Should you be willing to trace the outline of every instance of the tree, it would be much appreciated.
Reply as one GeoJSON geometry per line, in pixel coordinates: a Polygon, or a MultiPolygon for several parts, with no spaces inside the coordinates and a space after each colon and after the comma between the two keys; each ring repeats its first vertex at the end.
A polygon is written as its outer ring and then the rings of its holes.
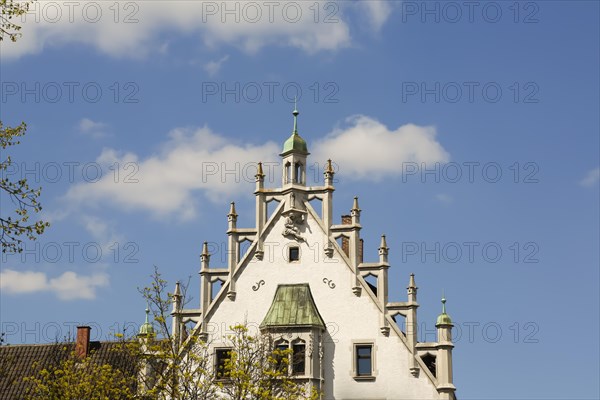
{"type": "Polygon", "coordinates": [[[13,18],[20,16],[28,11],[30,2],[16,2],[12,0],[0,0],[0,41],[4,40],[4,36],[7,36],[12,42],[16,42],[17,38],[23,34],[17,32],[22,28],[13,22],[12,23],[13,18]]]}
{"type": "Polygon", "coordinates": [[[25,398],[27,400],[103,400],[107,399],[116,400],[129,400],[142,399],[137,395],[136,384],[135,364],[128,358],[130,354],[122,349],[115,348],[110,361],[106,360],[96,360],[93,353],[82,359],[72,350],[72,344],[57,344],[53,349],[55,353],[53,359],[39,361],[34,364],[35,374],[23,379],[31,386],[25,398]]]}
{"type": "MultiPolygon", "coordinates": [[[[7,156],[5,160],[0,160],[0,202],[2,202],[2,195],[9,198],[16,207],[14,217],[10,215],[4,216],[0,215],[0,225],[1,229],[0,240],[2,252],[22,252],[22,242],[20,238],[24,236],[31,240],[35,240],[37,235],[41,235],[49,223],[40,220],[29,224],[29,211],[40,212],[42,207],[38,199],[41,193],[41,188],[35,189],[30,188],[26,179],[13,181],[6,176],[6,172],[12,164],[11,156],[7,156]]],[[[16,2],[12,0],[0,0],[0,42],[7,36],[14,42],[22,35],[18,32],[22,27],[12,22],[13,18],[20,16],[28,11],[30,2],[16,2]]],[[[14,127],[4,126],[0,119],[0,147],[5,151],[7,147],[19,144],[18,138],[24,135],[26,130],[26,125],[23,121],[19,126],[14,127]]],[[[5,212],[6,206],[1,210],[5,212]]]]}
{"type": "MultiPolygon", "coordinates": [[[[156,337],[141,339],[139,352],[144,361],[154,372],[141,377],[147,389],[146,394],[157,399],[193,400],[218,398],[221,394],[235,400],[281,400],[318,399],[320,394],[314,390],[308,393],[304,384],[293,379],[287,373],[290,354],[290,350],[278,350],[273,345],[273,341],[268,334],[251,335],[245,325],[238,325],[230,328],[233,333],[222,339],[229,345],[229,351],[221,370],[217,371],[213,361],[210,344],[195,332],[188,335],[184,330],[179,336],[173,333],[168,324],[173,295],[167,291],[167,283],[161,276],[160,272],[155,268],[150,286],[140,290],[152,311],[158,330],[156,337]]],[[[179,286],[184,305],[190,301],[186,294],[190,279],[186,284],[179,286]]]]}
{"type": "MultiPolygon", "coordinates": [[[[152,331],[152,335],[137,341],[130,341],[132,351],[138,354],[144,365],[139,376],[140,386],[146,390],[146,395],[156,399],[189,400],[197,400],[215,398],[217,389],[211,371],[211,358],[209,352],[209,344],[202,341],[196,336],[184,337],[184,333],[173,333],[168,323],[173,294],[169,293],[167,289],[168,283],[162,277],[156,266],[154,272],[151,276],[151,285],[139,290],[149,306],[157,329],[152,331]],[[185,349],[181,348],[185,339],[185,349]]],[[[185,305],[190,299],[186,296],[189,283],[183,285],[181,290],[185,305]]]]}
{"type": "Polygon", "coordinates": [[[270,335],[266,334],[250,335],[245,325],[239,325],[229,328],[234,332],[228,336],[228,341],[231,346],[223,367],[222,379],[217,382],[221,391],[233,400],[284,400],[319,399],[319,393],[315,390],[310,391],[301,383],[291,378],[288,373],[289,360],[291,356],[291,349],[281,350],[274,347],[274,343],[270,335]]]}
{"type": "MultiPolygon", "coordinates": [[[[10,252],[22,252],[23,236],[31,240],[35,240],[37,236],[42,234],[49,223],[39,220],[33,223],[29,222],[30,211],[37,213],[43,209],[39,201],[41,193],[41,188],[34,189],[30,187],[26,179],[13,180],[6,172],[13,163],[11,157],[7,156],[5,160],[0,161],[0,199],[8,197],[15,206],[14,216],[9,216],[0,215],[0,241],[3,253],[10,252]]],[[[26,129],[25,123],[13,128],[4,126],[0,120],[0,147],[4,150],[8,147],[21,143],[18,138],[24,136],[26,129]]],[[[2,212],[6,212],[6,208],[2,207],[2,212]]]]}

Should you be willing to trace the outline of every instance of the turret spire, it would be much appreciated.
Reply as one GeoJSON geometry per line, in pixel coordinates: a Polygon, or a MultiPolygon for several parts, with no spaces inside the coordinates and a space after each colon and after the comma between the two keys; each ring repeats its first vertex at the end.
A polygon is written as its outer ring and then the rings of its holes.
{"type": "Polygon", "coordinates": [[[298,134],[297,123],[297,116],[299,115],[299,111],[297,109],[297,97],[295,97],[294,100],[294,109],[292,114],[294,115],[294,123],[293,134],[297,135],[298,134]]]}

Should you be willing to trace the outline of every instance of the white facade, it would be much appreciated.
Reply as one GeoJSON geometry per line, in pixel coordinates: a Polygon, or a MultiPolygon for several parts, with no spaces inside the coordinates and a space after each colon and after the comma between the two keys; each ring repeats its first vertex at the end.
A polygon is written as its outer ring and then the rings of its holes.
{"type": "Polygon", "coordinates": [[[383,236],[376,262],[366,264],[362,259],[362,244],[360,240],[360,210],[356,198],[349,216],[344,217],[344,224],[334,223],[332,214],[333,172],[329,161],[323,187],[305,187],[306,145],[297,133],[296,120],[294,131],[284,146],[282,188],[264,188],[264,175],[260,166],[256,178],[256,226],[248,229],[237,228],[235,205],[231,206],[228,231],[230,255],[228,265],[218,269],[209,266],[210,258],[205,244],[202,256],[201,283],[201,302],[199,310],[181,310],[177,304],[174,311],[174,329],[180,330],[185,320],[197,322],[195,330],[206,337],[214,348],[221,346],[230,326],[245,323],[254,333],[258,330],[274,300],[279,284],[308,284],[312,297],[326,328],[286,329],[283,337],[287,340],[304,340],[307,347],[305,376],[322,390],[325,399],[453,399],[451,322],[445,311],[438,320],[438,343],[417,343],[417,291],[413,276],[407,276],[408,298],[406,302],[389,303],[387,297],[387,246],[383,236]],[[364,278],[369,274],[377,277],[377,295],[364,278]],[[220,292],[211,299],[211,285],[218,280],[223,282],[220,292]],[[435,357],[437,363],[435,375],[421,358],[426,355],[430,362],[435,357]],[[241,242],[247,240],[252,242],[246,254],[239,254],[241,242]],[[359,350],[364,359],[358,360],[357,346],[370,346],[370,369],[367,348],[359,350]],[[291,248],[299,248],[299,260],[290,260],[291,248]],[[405,316],[406,322],[399,326],[392,317],[405,316]],[[273,211],[266,216],[267,203],[272,201],[273,211]],[[361,371],[357,371],[357,362],[361,364],[361,371]],[[343,237],[343,245],[337,242],[343,237]]]}

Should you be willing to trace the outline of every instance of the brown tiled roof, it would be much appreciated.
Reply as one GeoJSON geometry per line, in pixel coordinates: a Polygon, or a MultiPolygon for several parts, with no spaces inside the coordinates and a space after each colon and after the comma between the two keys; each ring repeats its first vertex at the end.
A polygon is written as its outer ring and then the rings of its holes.
{"type": "MultiPolygon", "coordinates": [[[[23,400],[29,389],[28,383],[24,382],[23,378],[35,375],[38,370],[34,365],[36,361],[41,369],[57,364],[70,356],[75,348],[75,344],[10,345],[0,346],[0,400],[23,400]]],[[[108,364],[127,373],[135,374],[135,362],[121,351],[115,351],[123,344],[119,342],[109,342],[89,341],[89,356],[91,360],[100,364],[108,364]]]]}

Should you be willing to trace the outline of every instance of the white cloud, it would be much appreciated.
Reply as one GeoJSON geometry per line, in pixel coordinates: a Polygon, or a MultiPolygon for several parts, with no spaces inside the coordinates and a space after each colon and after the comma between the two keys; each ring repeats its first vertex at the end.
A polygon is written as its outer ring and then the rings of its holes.
{"type": "Polygon", "coordinates": [[[95,139],[99,139],[108,136],[107,131],[106,133],[107,125],[101,122],[96,122],[88,118],[84,118],[79,121],[78,125],[78,129],[80,133],[91,137],[95,139]]]}
{"type": "Polygon", "coordinates": [[[453,200],[452,196],[449,195],[444,193],[439,193],[441,194],[436,194],[435,198],[440,202],[446,204],[453,202],[453,200]]]}
{"type": "Polygon", "coordinates": [[[55,294],[60,300],[93,299],[96,297],[96,288],[107,286],[109,282],[108,274],[100,272],[87,276],[82,276],[72,271],[68,271],[59,276],[54,278],[49,278],[44,272],[22,271],[24,272],[6,269],[0,272],[0,289],[3,293],[14,294],[25,294],[41,292],[49,292],[55,294]]]}
{"type": "Polygon", "coordinates": [[[388,19],[392,12],[395,2],[391,2],[388,0],[369,0],[365,1],[359,1],[355,3],[365,12],[366,19],[367,17],[372,30],[379,31],[388,19]]]}
{"type": "MultiPolygon", "coordinates": [[[[235,144],[225,138],[214,133],[207,127],[196,129],[177,128],[169,133],[169,140],[163,144],[161,153],[143,159],[133,153],[121,153],[113,149],[104,149],[97,159],[98,164],[109,166],[119,163],[119,179],[115,181],[114,174],[107,174],[97,182],[88,182],[75,185],[67,193],[67,199],[78,205],[111,203],[129,209],[137,209],[148,211],[157,216],[177,215],[182,219],[192,219],[198,212],[193,192],[201,191],[211,200],[217,202],[229,199],[236,193],[247,193],[252,190],[257,161],[277,160],[279,146],[271,141],[261,145],[235,144]]],[[[99,233],[104,227],[96,220],[92,220],[88,228],[99,233]]]]}
{"type": "Polygon", "coordinates": [[[101,248],[103,254],[111,254],[111,249],[115,244],[115,243],[123,245],[125,241],[123,235],[117,233],[113,222],[111,221],[87,214],[80,216],[85,229],[94,239],[101,248]]]}
{"type": "MultiPolygon", "coordinates": [[[[216,203],[226,201],[238,194],[249,194],[252,190],[258,161],[269,162],[265,168],[269,184],[277,185],[280,174],[278,153],[281,145],[271,142],[256,145],[235,143],[205,127],[196,129],[178,128],[169,132],[169,140],[162,144],[160,153],[143,158],[133,153],[125,153],[109,148],[103,150],[96,161],[106,167],[119,165],[117,181],[114,173],[106,174],[98,181],[80,183],[70,188],[65,197],[72,205],[81,207],[110,204],[129,210],[147,211],[158,217],[176,216],[183,220],[195,218],[197,214],[197,193],[216,203]]],[[[356,180],[378,180],[385,176],[396,176],[402,173],[401,163],[406,162],[431,163],[448,161],[449,155],[436,140],[436,130],[432,127],[422,127],[410,124],[391,130],[376,120],[366,116],[354,116],[347,120],[349,126],[344,129],[336,129],[321,140],[309,145],[313,161],[321,163],[331,157],[339,167],[339,172],[343,177],[356,180]]],[[[89,232],[106,237],[109,230],[104,221],[91,217],[84,221],[89,232]]]]}
{"type": "MultiPolygon", "coordinates": [[[[207,47],[216,47],[222,44],[231,45],[251,53],[269,45],[297,47],[308,53],[336,50],[350,45],[350,31],[344,10],[351,9],[341,3],[332,10],[325,7],[329,3],[323,0],[318,8],[312,2],[252,2],[180,1],[167,1],[121,2],[117,3],[89,1],[79,2],[33,2],[27,15],[18,22],[22,27],[23,36],[15,43],[2,41],[3,59],[14,59],[25,55],[38,53],[47,48],[79,44],[92,46],[102,53],[117,57],[144,57],[150,54],[168,51],[161,34],[170,33],[198,36],[207,47]],[[333,13],[337,23],[324,23],[325,16],[333,13]]],[[[382,5],[369,7],[372,21],[381,21],[385,12],[382,5]]]]}
{"type": "Polygon", "coordinates": [[[211,78],[212,77],[217,74],[220,70],[223,64],[229,59],[229,55],[227,55],[216,61],[211,61],[207,63],[204,65],[204,69],[208,74],[211,78]]]}
{"type": "Polygon", "coordinates": [[[430,163],[445,162],[449,161],[449,155],[436,138],[436,129],[432,127],[407,124],[394,129],[390,129],[378,121],[367,116],[357,115],[347,119],[348,126],[342,129],[337,129],[311,146],[315,161],[322,162],[330,158],[338,165],[340,174],[345,178],[359,180],[372,180],[377,181],[386,176],[396,176],[402,174],[402,163],[412,162],[429,164],[430,163]]]}
{"type": "Polygon", "coordinates": [[[591,187],[597,184],[600,180],[600,167],[588,171],[588,172],[584,178],[579,182],[581,186],[587,187],[591,187]]]}

